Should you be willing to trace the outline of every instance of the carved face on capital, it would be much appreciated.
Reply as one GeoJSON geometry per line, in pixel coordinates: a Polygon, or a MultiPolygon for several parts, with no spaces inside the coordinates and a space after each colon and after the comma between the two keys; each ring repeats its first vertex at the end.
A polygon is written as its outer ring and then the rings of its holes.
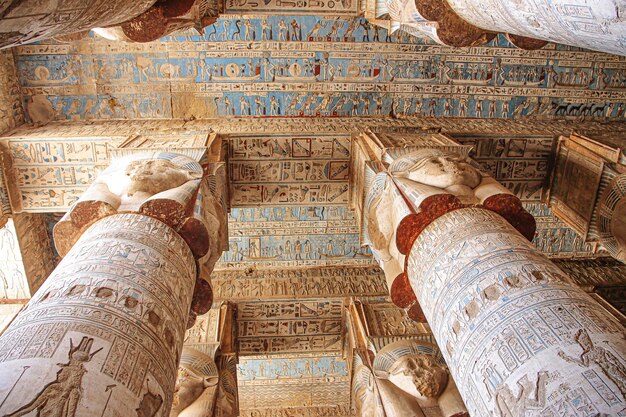
{"type": "Polygon", "coordinates": [[[454,186],[461,186],[468,187],[472,189],[478,186],[481,181],[481,174],[473,167],[462,158],[454,155],[448,155],[445,154],[429,156],[417,161],[409,170],[407,177],[412,180],[427,185],[444,189],[454,186]]]}
{"type": "Polygon", "coordinates": [[[130,160],[126,158],[113,163],[95,182],[104,182],[110,191],[121,198],[126,198],[138,200],[143,200],[164,191],[174,189],[193,179],[198,179],[202,177],[201,167],[198,165],[195,172],[166,159],[148,159],[130,160]]]}
{"type": "Polygon", "coordinates": [[[440,365],[431,355],[413,355],[403,357],[394,363],[390,370],[388,379],[397,386],[405,391],[415,395],[417,390],[418,396],[429,398],[436,398],[443,392],[447,384],[448,378],[448,374],[445,368],[440,365]]]}
{"type": "Polygon", "coordinates": [[[181,367],[179,367],[175,386],[172,410],[170,417],[177,417],[180,411],[184,410],[186,408],[199,398],[205,388],[204,378],[196,375],[181,367]]]}
{"type": "Polygon", "coordinates": [[[179,366],[176,380],[170,417],[207,417],[213,414],[211,405],[213,401],[218,381],[218,373],[214,362],[208,355],[190,348],[184,348],[179,366]]]}

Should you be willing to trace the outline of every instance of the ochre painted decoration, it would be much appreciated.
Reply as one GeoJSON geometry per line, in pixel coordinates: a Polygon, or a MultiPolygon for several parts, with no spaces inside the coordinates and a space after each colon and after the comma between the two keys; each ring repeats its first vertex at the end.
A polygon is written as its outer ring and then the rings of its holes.
{"type": "Polygon", "coordinates": [[[507,40],[517,47],[522,49],[529,50],[533,50],[540,49],[547,45],[549,42],[545,40],[530,38],[518,35],[506,34],[507,40]]]}
{"type": "Polygon", "coordinates": [[[482,45],[492,40],[496,37],[496,33],[491,32],[472,25],[458,16],[450,6],[447,0],[427,0],[415,2],[417,9],[424,18],[437,24],[437,28],[435,32],[438,40],[445,45],[456,47],[465,47],[482,45]]]}
{"type": "Polygon", "coordinates": [[[149,42],[154,41],[175,31],[195,26],[201,33],[205,25],[209,21],[205,19],[205,14],[210,11],[208,7],[211,3],[210,1],[186,0],[167,0],[158,2],[145,12],[123,23],[119,28],[123,37],[121,40],[136,42],[149,42]]]}

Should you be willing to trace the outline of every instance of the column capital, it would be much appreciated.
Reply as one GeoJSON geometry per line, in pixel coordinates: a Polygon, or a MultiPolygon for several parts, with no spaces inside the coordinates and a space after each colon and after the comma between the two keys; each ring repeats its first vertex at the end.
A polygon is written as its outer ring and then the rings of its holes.
{"type": "Polygon", "coordinates": [[[579,235],[587,243],[595,244],[615,258],[626,264],[626,226],[623,219],[626,218],[626,157],[622,148],[612,142],[593,139],[574,132],[568,137],[561,137],[558,144],[556,161],[549,194],[549,203],[553,212],[579,235]]]}

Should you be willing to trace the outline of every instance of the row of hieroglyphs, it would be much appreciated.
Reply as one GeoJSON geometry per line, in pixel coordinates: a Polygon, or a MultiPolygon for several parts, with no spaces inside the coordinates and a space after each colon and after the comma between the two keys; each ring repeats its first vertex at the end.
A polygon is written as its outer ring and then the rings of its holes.
{"type": "Polygon", "coordinates": [[[212,283],[216,300],[243,300],[293,298],[300,299],[322,297],[366,296],[385,296],[388,292],[382,271],[376,265],[365,267],[356,267],[342,266],[322,268],[311,268],[307,269],[297,268],[279,270],[275,269],[243,271],[239,270],[230,271],[226,270],[216,271],[212,276],[212,283]]]}
{"type": "Polygon", "coordinates": [[[312,355],[284,355],[268,358],[253,358],[241,357],[237,366],[240,404],[241,409],[247,409],[254,415],[252,409],[259,410],[277,408],[316,407],[334,407],[348,406],[350,398],[349,391],[349,384],[350,378],[346,360],[337,354],[324,354],[312,355]]]}
{"type": "Polygon", "coordinates": [[[537,51],[515,50],[502,36],[486,46],[461,49],[442,47],[427,40],[387,34],[386,30],[371,26],[361,18],[343,17],[326,19],[318,16],[251,16],[225,15],[201,35],[189,31],[148,44],[112,43],[99,38],[90,38],[71,44],[47,43],[18,47],[17,60],[27,108],[49,112],[51,116],[63,119],[159,118],[180,117],[189,119],[216,116],[401,116],[410,115],[491,118],[552,118],[557,117],[624,118],[626,79],[622,74],[626,63],[622,57],[552,45],[537,51]]]}
{"type": "Polygon", "coordinates": [[[342,331],[342,300],[325,299],[321,300],[255,302],[238,303],[238,342],[240,355],[280,354],[289,353],[318,352],[335,352],[341,349],[342,331]]]}

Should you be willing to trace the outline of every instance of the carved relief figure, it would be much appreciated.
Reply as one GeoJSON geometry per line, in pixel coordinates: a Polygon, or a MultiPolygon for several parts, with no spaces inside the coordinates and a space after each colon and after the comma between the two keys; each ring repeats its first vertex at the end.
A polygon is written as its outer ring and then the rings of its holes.
{"type": "Polygon", "coordinates": [[[448,374],[445,368],[436,362],[435,358],[429,355],[413,355],[403,357],[394,364],[389,370],[389,379],[397,385],[403,387],[408,391],[413,391],[413,387],[407,384],[408,380],[413,384],[418,395],[428,398],[436,398],[443,392],[448,380],[448,374]]]}
{"type": "Polygon", "coordinates": [[[585,329],[581,329],[575,334],[575,339],[583,350],[580,359],[573,358],[561,350],[557,355],[568,362],[575,363],[584,367],[589,367],[595,364],[602,369],[605,374],[618,388],[626,400],[626,368],[622,362],[609,350],[594,344],[589,335],[585,329]]]}
{"type": "Polygon", "coordinates": [[[218,380],[219,380],[217,367],[214,361],[206,354],[191,348],[185,347],[183,350],[175,387],[173,405],[170,413],[170,417],[212,417],[215,403],[218,380]]]}
{"type": "Polygon", "coordinates": [[[374,361],[374,371],[378,380],[389,383],[411,398],[413,403],[421,409],[432,408],[439,408],[444,417],[455,416],[455,417],[468,416],[466,408],[442,358],[441,354],[437,346],[429,343],[408,339],[388,344],[378,352],[374,361]]]}
{"type": "Polygon", "coordinates": [[[547,372],[539,372],[537,382],[532,383],[525,374],[518,382],[521,391],[515,396],[507,384],[500,385],[496,390],[496,401],[501,417],[524,417],[527,411],[534,409],[539,410],[546,406],[546,398],[547,372]],[[536,399],[530,399],[534,395],[536,399]]]}
{"type": "Polygon", "coordinates": [[[30,402],[12,413],[6,415],[3,417],[14,417],[25,416],[33,411],[37,410],[37,416],[56,417],[74,417],[79,402],[81,398],[83,376],[87,371],[84,366],[84,363],[89,362],[102,348],[91,353],[94,338],[83,337],[78,346],[74,346],[70,338],[70,348],[68,354],[69,361],[64,364],[59,364],[60,368],[57,372],[56,380],[47,384],[30,402]]]}
{"type": "Polygon", "coordinates": [[[508,190],[492,178],[483,174],[470,163],[460,156],[451,152],[433,148],[418,150],[399,157],[392,162],[386,171],[377,174],[371,186],[366,200],[365,211],[368,229],[368,234],[373,250],[385,272],[390,289],[391,283],[401,272],[404,258],[396,246],[396,234],[401,221],[410,214],[421,211],[421,204],[429,197],[443,194],[454,195],[464,204],[477,204],[496,194],[511,194],[508,190]]]}
{"type": "Polygon", "coordinates": [[[60,254],[64,255],[75,242],[81,232],[94,221],[106,216],[122,212],[136,212],[154,217],[177,229],[193,214],[193,207],[203,174],[202,166],[191,158],[174,153],[154,151],[128,155],[114,160],[108,168],[101,173],[73,207],[55,227],[55,243],[60,254]]]}

